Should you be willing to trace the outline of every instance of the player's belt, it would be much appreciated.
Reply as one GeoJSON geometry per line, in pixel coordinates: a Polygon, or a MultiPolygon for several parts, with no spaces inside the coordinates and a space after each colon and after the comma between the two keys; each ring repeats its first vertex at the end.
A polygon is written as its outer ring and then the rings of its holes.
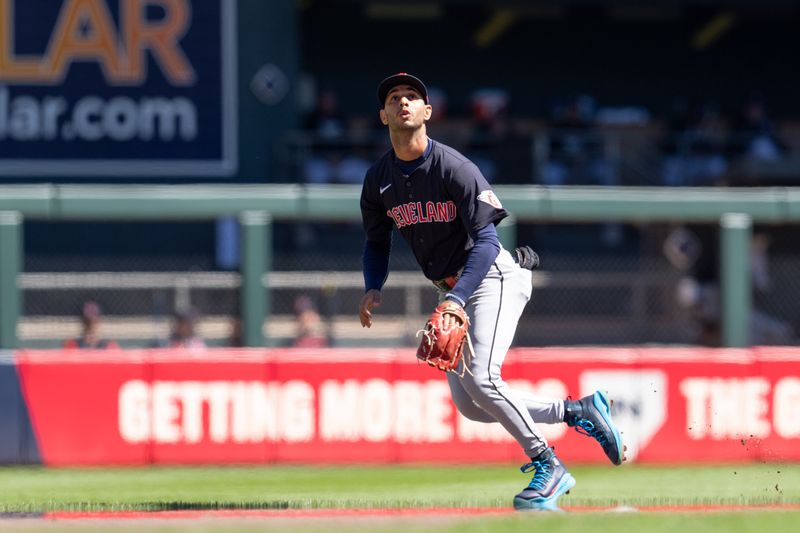
{"type": "Polygon", "coordinates": [[[446,292],[452,289],[456,284],[462,273],[463,269],[462,267],[455,275],[444,278],[445,279],[431,281],[435,287],[441,291],[446,292]]]}

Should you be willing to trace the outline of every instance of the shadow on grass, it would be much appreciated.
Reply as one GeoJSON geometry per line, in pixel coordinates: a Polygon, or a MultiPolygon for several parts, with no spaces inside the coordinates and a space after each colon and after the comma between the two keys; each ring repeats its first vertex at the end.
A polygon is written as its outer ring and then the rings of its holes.
{"type": "Polygon", "coordinates": [[[293,506],[287,501],[270,501],[248,502],[195,502],[168,501],[164,502],[144,502],[135,506],[136,510],[151,511],[173,511],[196,510],[278,510],[283,509],[298,508],[297,504],[293,506]]]}
{"type": "Polygon", "coordinates": [[[239,502],[225,501],[207,502],[185,501],[157,501],[153,502],[143,502],[132,504],[93,504],[72,506],[68,505],[62,507],[68,510],[72,510],[139,511],[157,512],[162,511],[193,511],[216,510],[276,510],[297,508],[297,505],[292,505],[287,501],[243,501],[239,502]]]}
{"type": "Polygon", "coordinates": [[[105,512],[109,513],[120,512],[145,512],[188,511],[249,510],[285,510],[302,508],[303,506],[285,501],[231,502],[227,501],[211,502],[165,501],[155,502],[120,503],[90,502],[72,502],[60,503],[56,506],[46,505],[35,505],[23,506],[18,510],[0,511],[0,519],[33,518],[42,517],[45,513],[56,512],[105,512]]]}

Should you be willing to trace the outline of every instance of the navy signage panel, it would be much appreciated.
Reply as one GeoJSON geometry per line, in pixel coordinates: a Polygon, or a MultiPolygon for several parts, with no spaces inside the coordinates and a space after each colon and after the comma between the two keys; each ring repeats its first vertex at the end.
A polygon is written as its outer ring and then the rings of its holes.
{"type": "Polygon", "coordinates": [[[24,401],[16,368],[13,363],[11,352],[0,352],[0,464],[40,464],[40,457],[36,440],[34,436],[27,408],[24,401]]]}
{"type": "Polygon", "coordinates": [[[0,176],[229,176],[236,172],[236,94],[235,2],[228,0],[0,0],[0,176]]]}

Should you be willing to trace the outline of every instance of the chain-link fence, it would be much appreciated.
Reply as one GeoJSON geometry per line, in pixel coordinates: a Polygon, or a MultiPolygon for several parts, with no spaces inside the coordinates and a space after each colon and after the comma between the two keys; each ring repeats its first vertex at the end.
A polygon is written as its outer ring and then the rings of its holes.
{"type": "MultiPolygon", "coordinates": [[[[542,267],[533,273],[534,294],[520,322],[515,341],[517,345],[617,345],[650,343],[719,345],[719,306],[715,275],[716,239],[714,227],[653,224],[616,226],[606,225],[526,224],[518,226],[519,241],[533,246],[541,254],[542,267]]],[[[19,328],[20,344],[25,347],[53,347],[81,332],[81,308],[86,301],[97,301],[102,311],[101,334],[126,346],[147,346],[159,344],[170,335],[175,311],[196,309],[198,333],[211,345],[237,344],[241,276],[236,270],[215,269],[213,245],[210,252],[196,256],[189,253],[167,262],[163,256],[137,256],[126,270],[126,255],[47,253],[26,254],[26,270],[20,277],[24,306],[19,328]]],[[[291,345],[299,332],[299,304],[319,315],[318,332],[330,346],[415,345],[415,333],[436,303],[436,291],[419,271],[407,246],[396,235],[390,273],[375,325],[368,331],[360,327],[357,308],[364,289],[361,268],[362,231],[356,224],[276,224],[272,272],[266,276],[270,313],[263,330],[272,345],[291,345]]],[[[752,254],[754,287],[753,340],[760,344],[795,344],[795,324],[800,312],[800,284],[795,273],[800,271],[800,255],[791,251],[791,227],[757,228],[757,235],[767,236],[767,246],[755,246],[752,254]]],[[[102,224],[87,224],[89,233],[102,224]]]]}

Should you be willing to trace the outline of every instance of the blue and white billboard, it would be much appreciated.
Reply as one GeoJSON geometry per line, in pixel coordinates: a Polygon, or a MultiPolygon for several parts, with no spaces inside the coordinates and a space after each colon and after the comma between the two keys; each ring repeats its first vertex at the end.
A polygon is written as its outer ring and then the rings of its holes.
{"type": "Polygon", "coordinates": [[[0,176],[230,176],[237,169],[235,0],[0,0],[0,176]]]}

